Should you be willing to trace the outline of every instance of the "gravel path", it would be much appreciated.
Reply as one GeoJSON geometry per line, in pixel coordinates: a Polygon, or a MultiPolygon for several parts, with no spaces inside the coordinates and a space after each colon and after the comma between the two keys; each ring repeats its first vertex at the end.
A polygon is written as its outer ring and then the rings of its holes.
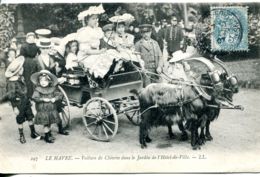
{"type": "MultiPolygon", "coordinates": [[[[0,158],[0,172],[105,172],[156,172],[160,171],[167,172],[209,172],[252,171],[259,171],[260,163],[260,112],[259,108],[260,102],[260,90],[241,90],[239,94],[235,95],[234,100],[234,104],[241,104],[245,107],[245,111],[226,110],[222,110],[218,120],[213,123],[211,130],[214,140],[205,144],[200,150],[196,151],[192,150],[189,142],[181,142],[176,139],[172,140],[168,138],[166,127],[160,127],[152,129],[151,133],[152,143],[148,145],[148,149],[141,149],[138,140],[138,127],[132,125],[123,115],[119,119],[119,129],[118,133],[112,141],[107,143],[94,141],[88,138],[87,134],[84,129],[80,116],[81,110],[77,108],[72,108],[73,114],[72,124],[69,137],[57,135],[57,127],[53,126],[53,130],[56,140],[54,144],[47,144],[43,141],[32,140],[29,135],[29,128],[25,122],[25,134],[27,143],[22,145],[19,143],[17,125],[16,127],[14,115],[11,108],[7,103],[0,106],[0,135],[1,139],[0,158]]],[[[180,132],[175,125],[174,132],[180,137],[180,132]]],[[[37,132],[43,133],[42,127],[36,126],[37,132]]]]}

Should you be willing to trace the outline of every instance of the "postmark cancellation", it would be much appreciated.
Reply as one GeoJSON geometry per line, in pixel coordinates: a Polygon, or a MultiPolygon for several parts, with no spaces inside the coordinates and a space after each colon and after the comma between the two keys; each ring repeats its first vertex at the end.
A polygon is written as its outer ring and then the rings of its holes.
{"type": "Polygon", "coordinates": [[[248,49],[248,7],[238,6],[228,6],[226,7],[211,7],[211,33],[211,50],[214,51],[247,51],[248,49]]]}

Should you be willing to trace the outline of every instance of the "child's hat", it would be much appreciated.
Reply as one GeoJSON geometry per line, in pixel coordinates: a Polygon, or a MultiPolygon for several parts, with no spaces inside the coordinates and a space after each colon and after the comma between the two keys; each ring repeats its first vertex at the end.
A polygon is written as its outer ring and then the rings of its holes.
{"type": "Polygon", "coordinates": [[[9,78],[16,75],[21,69],[23,66],[25,59],[23,56],[19,56],[10,63],[6,70],[5,75],[6,78],[9,78]]]}
{"type": "Polygon", "coordinates": [[[109,31],[113,31],[114,25],[111,23],[109,24],[104,25],[102,29],[104,32],[109,31]]]}
{"type": "Polygon", "coordinates": [[[31,80],[34,85],[37,85],[39,82],[39,80],[38,80],[40,76],[47,76],[51,81],[53,86],[56,86],[58,83],[57,77],[49,71],[47,70],[42,70],[39,72],[37,72],[31,75],[31,80]]]}

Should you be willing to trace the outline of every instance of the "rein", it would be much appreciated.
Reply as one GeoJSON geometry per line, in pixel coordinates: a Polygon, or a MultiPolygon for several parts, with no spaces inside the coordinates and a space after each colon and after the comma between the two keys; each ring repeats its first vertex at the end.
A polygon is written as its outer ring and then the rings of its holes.
{"type": "MultiPolygon", "coordinates": [[[[141,73],[145,74],[145,76],[154,81],[157,81],[151,77],[148,76],[148,74],[157,76],[168,81],[171,84],[176,84],[192,86],[198,87],[205,88],[209,89],[214,90],[215,88],[211,86],[206,86],[198,84],[196,84],[191,81],[178,80],[170,78],[168,75],[163,72],[162,71],[163,76],[159,74],[154,73],[147,70],[141,68],[137,66],[132,62],[131,63],[136,69],[139,73],[141,73]]],[[[232,92],[232,90],[224,88],[222,89],[229,92],[232,92]]]]}

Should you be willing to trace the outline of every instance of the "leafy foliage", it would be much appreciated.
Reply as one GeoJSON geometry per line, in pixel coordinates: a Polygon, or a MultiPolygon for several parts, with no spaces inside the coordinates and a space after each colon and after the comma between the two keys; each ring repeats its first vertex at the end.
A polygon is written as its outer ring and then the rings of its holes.
{"type": "Polygon", "coordinates": [[[258,45],[259,47],[260,43],[260,14],[250,14],[249,17],[249,34],[248,38],[249,40],[249,44],[254,45],[258,45]]]}
{"type": "Polygon", "coordinates": [[[12,5],[1,5],[0,8],[0,47],[2,50],[9,46],[10,41],[13,37],[15,34],[15,27],[14,29],[15,21],[15,10],[16,6],[12,5]]]}
{"type": "MultiPolygon", "coordinates": [[[[64,36],[67,34],[74,32],[81,27],[81,22],[79,22],[77,16],[80,12],[89,8],[90,6],[99,4],[83,3],[80,4],[22,4],[21,7],[23,12],[25,32],[35,31],[35,29],[42,28],[49,28],[54,36],[64,36]]],[[[117,10],[115,9],[121,4],[115,4],[113,7],[109,4],[103,4],[104,8],[107,13],[102,16],[101,20],[107,20],[109,15],[117,10]]]]}

